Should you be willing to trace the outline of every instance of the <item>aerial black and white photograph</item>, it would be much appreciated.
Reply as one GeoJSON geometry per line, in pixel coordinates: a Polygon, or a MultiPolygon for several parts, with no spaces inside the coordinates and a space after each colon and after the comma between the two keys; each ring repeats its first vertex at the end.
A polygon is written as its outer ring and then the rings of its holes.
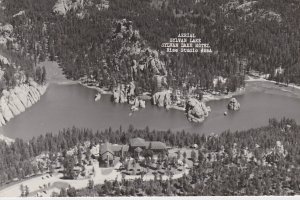
{"type": "Polygon", "coordinates": [[[0,0],[0,197],[119,197],[138,196],[142,197],[165,196],[300,196],[300,0],[0,0]]]}

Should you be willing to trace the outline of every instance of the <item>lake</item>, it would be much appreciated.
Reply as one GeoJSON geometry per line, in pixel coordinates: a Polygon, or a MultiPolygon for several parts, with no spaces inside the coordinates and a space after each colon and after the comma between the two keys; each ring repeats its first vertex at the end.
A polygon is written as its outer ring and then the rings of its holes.
{"type": "Polygon", "coordinates": [[[28,139],[49,132],[56,133],[61,129],[74,126],[96,130],[103,130],[111,127],[116,130],[121,126],[127,129],[130,123],[137,128],[145,128],[147,125],[150,129],[165,130],[169,129],[177,131],[184,130],[190,132],[195,132],[200,134],[219,133],[225,130],[242,130],[259,127],[267,124],[269,118],[278,118],[287,117],[294,118],[299,124],[300,120],[300,100],[298,96],[294,94],[293,89],[287,90],[283,88],[274,88],[274,83],[262,82],[248,82],[246,88],[246,94],[236,97],[241,105],[241,109],[236,112],[228,112],[228,116],[224,116],[229,99],[209,102],[208,105],[211,106],[212,111],[207,119],[201,124],[197,124],[187,121],[184,112],[176,110],[167,110],[153,106],[147,101],[146,108],[134,113],[132,116],[129,116],[130,108],[129,104],[115,104],[110,101],[110,95],[103,95],[100,101],[94,102],[96,91],[85,87],[79,84],[59,84],[51,83],[46,93],[42,96],[40,101],[20,115],[8,122],[6,126],[2,127],[0,131],[5,135],[12,138],[18,138],[28,139]]]}

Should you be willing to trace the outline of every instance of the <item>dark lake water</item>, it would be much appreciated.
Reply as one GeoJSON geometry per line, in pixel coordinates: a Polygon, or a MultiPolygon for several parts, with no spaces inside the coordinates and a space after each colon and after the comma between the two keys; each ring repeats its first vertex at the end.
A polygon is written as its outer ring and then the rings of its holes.
{"type": "Polygon", "coordinates": [[[227,109],[228,99],[216,101],[212,101],[208,103],[212,110],[208,118],[201,124],[190,123],[185,117],[184,112],[176,110],[167,110],[153,106],[148,101],[145,109],[139,111],[130,116],[130,106],[126,104],[114,104],[110,102],[110,95],[102,95],[101,101],[95,102],[94,98],[96,91],[77,84],[62,85],[58,84],[51,84],[45,94],[40,101],[23,113],[13,119],[0,129],[1,133],[9,137],[13,138],[17,137],[27,139],[49,132],[56,133],[61,129],[73,126],[98,130],[103,130],[111,127],[115,130],[121,126],[127,129],[130,123],[137,128],[145,128],[147,125],[150,129],[165,130],[170,129],[175,131],[183,130],[200,134],[219,133],[225,130],[241,130],[259,127],[267,124],[269,118],[278,118],[287,117],[294,118],[299,124],[300,120],[300,99],[290,92],[283,89],[274,89],[273,83],[259,82],[248,82],[245,95],[236,97],[241,105],[241,109],[236,112],[229,112],[227,116],[223,114],[227,109]]]}

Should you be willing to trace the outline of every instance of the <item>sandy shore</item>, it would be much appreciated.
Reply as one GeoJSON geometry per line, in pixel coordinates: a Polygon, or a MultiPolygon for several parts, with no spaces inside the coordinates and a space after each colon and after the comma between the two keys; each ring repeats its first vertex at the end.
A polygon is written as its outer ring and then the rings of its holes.
{"type": "MultiPolygon", "coordinates": [[[[248,79],[244,81],[249,82],[267,82],[277,84],[277,82],[272,80],[268,80],[263,78],[258,78],[251,76],[248,75],[248,79]]],[[[287,85],[289,86],[285,85],[284,85],[285,87],[294,88],[300,90],[300,86],[299,85],[291,84],[287,85]]],[[[282,84],[284,83],[280,83],[278,84],[282,84]]]]}
{"type": "Polygon", "coordinates": [[[258,78],[252,77],[250,76],[246,81],[249,85],[254,86],[250,88],[259,91],[266,92],[274,94],[278,94],[283,95],[289,97],[300,98],[300,86],[298,85],[293,84],[285,85],[276,83],[276,81],[268,80],[262,78],[258,78]]]}
{"type": "Polygon", "coordinates": [[[49,61],[45,61],[40,63],[39,62],[38,66],[43,67],[45,67],[47,75],[46,74],[47,82],[49,83],[66,84],[75,84],[79,82],[67,79],[63,73],[63,72],[58,63],[57,62],[49,61]]]}
{"type": "Polygon", "coordinates": [[[245,88],[239,88],[236,92],[232,92],[228,94],[224,95],[226,94],[220,95],[213,95],[211,94],[203,95],[203,101],[206,102],[218,100],[228,99],[233,97],[236,96],[242,95],[245,94],[245,88]]]}

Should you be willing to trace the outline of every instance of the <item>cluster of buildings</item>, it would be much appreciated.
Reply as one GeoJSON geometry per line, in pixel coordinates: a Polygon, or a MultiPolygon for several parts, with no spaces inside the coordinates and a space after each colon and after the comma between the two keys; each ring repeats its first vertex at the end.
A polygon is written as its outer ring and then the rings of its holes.
{"type": "Polygon", "coordinates": [[[105,167],[115,166],[114,165],[116,161],[115,157],[121,157],[121,158],[128,155],[139,156],[143,151],[147,150],[151,150],[153,153],[158,154],[167,151],[167,147],[165,143],[158,141],[147,141],[141,138],[134,138],[129,140],[129,145],[124,145],[112,144],[108,142],[107,142],[100,144],[99,153],[99,162],[100,166],[105,167]]]}

